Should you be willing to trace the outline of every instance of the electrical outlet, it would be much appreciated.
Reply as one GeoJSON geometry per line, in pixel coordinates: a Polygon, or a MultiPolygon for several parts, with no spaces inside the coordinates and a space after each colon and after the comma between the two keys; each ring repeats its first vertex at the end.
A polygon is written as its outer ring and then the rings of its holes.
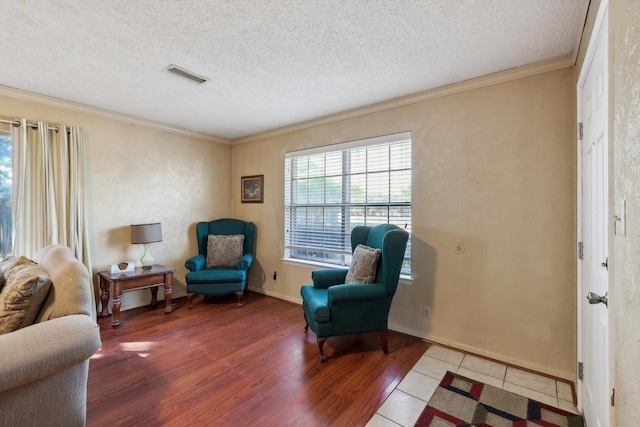
{"type": "Polygon", "coordinates": [[[263,281],[264,283],[265,279],[265,274],[263,270],[261,273],[261,281],[263,281]]]}
{"type": "Polygon", "coordinates": [[[431,311],[430,307],[426,306],[423,309],[423,318],[429,320],[430,320],[431,316],[431,311]]]}

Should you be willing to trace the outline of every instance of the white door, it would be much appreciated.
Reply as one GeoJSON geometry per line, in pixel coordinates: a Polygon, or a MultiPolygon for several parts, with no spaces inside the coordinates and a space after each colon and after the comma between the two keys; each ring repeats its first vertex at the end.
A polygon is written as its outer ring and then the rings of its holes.
{"type": "Polygon", "coordinates": [[[608,163],[608,71],[607,2],[603,0],[577,88],[578,102],[578,121],[583,123],[582,138],[579,142],[579,222],[579,236],[583,242],[583,259],[578,262],[579,272],[578,298],[579,304],[579,359],[583,364],[583,380],[578,384],[579,405],[582,409],[588,427],[608,427],[609,423],[608,308],[604,302],[598,303],[598,296],[606,297],[608,290],[608,242],[609,236],[608,163]],[[587,293],[592,293],[591,303],[587,298],[587,293]]]}

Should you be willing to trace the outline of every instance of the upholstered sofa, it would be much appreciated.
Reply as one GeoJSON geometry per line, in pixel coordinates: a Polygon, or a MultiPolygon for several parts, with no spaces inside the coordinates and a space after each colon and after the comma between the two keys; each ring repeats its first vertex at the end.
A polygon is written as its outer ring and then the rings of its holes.
{"type": "Polygon", "coordinates": [[[88,273],[84,265],[75,258],[69,248],[52,244],[40,250],[33,258],[39,267],[43,267],[49,274],[50,282],[48,292],[33,322],[22,326],[17,330],[0,335],[0,426],[83,426],[86,421],[86,408],[89,359],[99,348],[101,344],[99,328],[96,322],[96,312],[88,273]]]}

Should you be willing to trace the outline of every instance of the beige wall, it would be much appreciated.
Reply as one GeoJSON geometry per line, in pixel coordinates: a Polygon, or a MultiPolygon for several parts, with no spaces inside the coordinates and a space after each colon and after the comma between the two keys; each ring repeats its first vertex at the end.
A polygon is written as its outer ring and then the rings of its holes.
{"type": "Polygon", "coordinates": [[[567,378],[574,379],[576,333],[575,222],[574,69],[566,68],[323,125],[258,139],[232,147],[232,194],[238,194],[241,175],[265,174],[265,204],[242,204],[233,196],[233,215],[257,223],[257,267],[251,272],[250,287],[298,303],[300,284],[309,283],[312,267],[283,263],[283,180],[284,154],[288,151],[409,130],[413,137],[413,283],[400,285],[392,306],[390,328],[567,378]],[[466,251],[458,256],[452,249],[460,242],[466,251]],[[431,307],[431,320],[422,317],[424,307],[431,307]],[[278,272],[277,280],[272,279],[273,270],[278,272]]]}
{"type": "MultiPolygon", "coordinates": [[[[414,282],[399,286],[390,317],[390,328],[570,379],[575,375],[575,236],[574,69],[566,68],[330,123],[261,139],[231,147],[201,138],[112,119],[73,108],[7,96],[0,97],[0,116],[39,119],[81,126],[86,130],[89,150],[92,245],[95,273],[109,263],[126,259],[139,260],[143,248],[129,244],[128,226],[132,223],[162,221],[164,242],[152,246],[156,260],[176,269],[176,296],[184,295],[184,260],[195,251],[194,224],[202,219],[232,215],[257,223],[257,259],[250,278],[251,288],[298,303],[300,285],[310,281],[311,267],[283,262],[283,164],[286,151],[411,130],[414,142],[414,185],[413,224],[414,282]],[[243,205],[239,200],[240,176],[265,174],[265,203],[243,205]],[[452,247],[462,242],[466,252],[457,256],[452,247]],[[424,306],[431,308],[431,320],[423,319],[424,306]]],[[[149,295],[129,293],[123,297],[123,309],[145,304],[149,295]]]]}
{"type": "MultiPolygon", "coordinates": [[[[185,296],[184,278],[185,274],[184,261],[190,256],[196,254],[195,223],[202,220],[231,215],[230,199],[231,147],[205,139],[143,125],[139,121],[104,117],[91,109],[84,111],[78,106],[43,97],[41,102],[0,95],[0,116],[6,118],[24,117],[31,121],[43,120],[53,123],[63,123],[84,128],[89,158],[89,208],[93,273],[106,269],[107,264],[131,259],[139,265],[143,250],[142,245],[130,245],[129,225],[147,222],[162,222],[163,241],[152,245],[152,253],[156,262],[175,268],[174,296],[185,296]]],[[[148,290],[123,294],[122,309],[148,304],[150,296],[148,290]]]]}
{"type": "Polygon", "coordinates": [[[613,211],[619,213],[621,204],[625,199],[627,204],[626,219],[626,236],[613,236],[613,254],[613,270],[610,282],[610,308],[609,327],[612,341],[610,359],[612,367],[611,387],[615,389],[615,406],[612,414],[616,421],[611,426],[640,426],[640,297],[640,96],[640,3],[635,0],[610,0],[609,20],[610,30],[611,67],[613,107],[612,111],[613,155],[613,167],[611,172],[613,185],[613,211]]]}

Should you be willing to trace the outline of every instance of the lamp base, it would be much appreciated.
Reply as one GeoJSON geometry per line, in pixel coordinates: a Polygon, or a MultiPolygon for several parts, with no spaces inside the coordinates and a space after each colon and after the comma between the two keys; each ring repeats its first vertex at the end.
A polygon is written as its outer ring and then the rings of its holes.
{"type": "Polygon", "coordinates": [[[146,243],[144,244],[143,245],[145,250],[144,254],[140,260],[143,267],[141,268],[146,269],[150,269],[154,262],[154,258],[152,257],[150,248],[151,244],[150,243],[146,243]]]}

